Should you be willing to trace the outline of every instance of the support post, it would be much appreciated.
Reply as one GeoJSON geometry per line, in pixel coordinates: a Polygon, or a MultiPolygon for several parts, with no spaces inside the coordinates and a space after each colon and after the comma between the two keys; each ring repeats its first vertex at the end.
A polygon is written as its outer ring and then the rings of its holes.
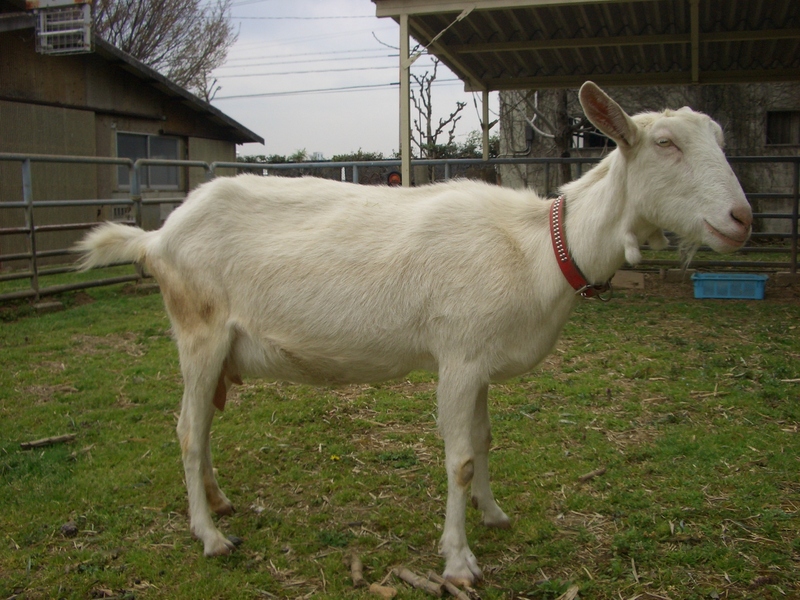
{"type": "MultiPolygon", "coordinates": [[[[129,180],[130,184],[130,197],[133,203],[134,219],[135,226],[141,228],[143,220],[142,217],[142,195],[140,182],[141,180],[141,169],[146,168],[136,161],[129,172],[130,176],[129,180]]],[[[135,263],[135,269],[139,279],[137,283],[141,283],[144,277],[144,272],[143,267],[140,263],[135,263]]]]}
{"type": "Polygon", "coordinates": [[[402,186],[407,187],[411,185],[410,110],[410,71],[409,48],[408,14],[400,14],[400,38],[399,42],[400,78],[400,137],[401,171],[402,186]]]}
{"type": "Polygon", "coordinates": [[[483,156],[484,161],[489,161],[489,92],[487,88],[482,91],[482,134],[483,156]]]}
{"type": "Polygon", "coordinates": [[[791,272],[792,276],[797,276],[798,246],[798,220],[800,216],[800,162],[794,162],[793,167],[793,193],[792,224],[791,229],[792,235],[791,258],[791,272]]]}

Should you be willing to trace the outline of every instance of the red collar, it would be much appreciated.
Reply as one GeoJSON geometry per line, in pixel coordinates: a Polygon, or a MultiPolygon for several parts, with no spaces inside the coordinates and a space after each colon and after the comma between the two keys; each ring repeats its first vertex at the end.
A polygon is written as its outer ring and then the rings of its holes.
{"type": "Polygon", "coordinates": [[[576,292],[585,298],[597,298],[605,301],[610,299],[610,294],[606,296],[601,295],[607,292],[611,292],[611,285],[609,281],[602,284],[590,284],[576,264],[569,253],[564,229],[565,211],[565,198],[563,194],[553,201],[550,211],[550,231],[553,248],[557,262],[564,276],[576,292]]]}

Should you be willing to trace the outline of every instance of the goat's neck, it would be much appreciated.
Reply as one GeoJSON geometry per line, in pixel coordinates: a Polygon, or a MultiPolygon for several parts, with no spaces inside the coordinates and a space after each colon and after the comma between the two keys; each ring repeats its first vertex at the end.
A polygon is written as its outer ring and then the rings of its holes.
{"type": "Polygon", "coordinates": [[[590,283],[598,284],[607,281],[625,263],[626,251],[638,253],[638,244],[647,234],[647,226],[639,221],[629,199],[626,161],[619,151],[615,151],[600,164],[580,179],[563,186],[562,191],[566,198],[566,214],[565,227],[568,246],[574,260],[590,283]]]}

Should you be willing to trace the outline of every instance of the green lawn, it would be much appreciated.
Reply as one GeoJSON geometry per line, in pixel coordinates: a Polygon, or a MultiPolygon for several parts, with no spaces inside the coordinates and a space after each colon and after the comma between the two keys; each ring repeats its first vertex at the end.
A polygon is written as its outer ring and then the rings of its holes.
{"type": "MultiPolygon", "coordinates": [[[[215,420],[212,441],[220,482],[238,512],[220,520],[223,530],[246,540],[232,557],[206,559],[188,531],[180,452],[174,429],[182,389],[177,357],[159,294],[142,294],[118,285],[65,296],[66,311],[38,316],[23,304],[0,310],[0,504],[0,598],[375,598],[353,588],[341,557],[352,550],[360,554],[368,581],[381,581],[399,564],[421,574],[444,567],[435,550],[443,522],[446,489],[442,444],[435,427],[435,378],[425,372],[382,385],[321,388],[246,380],[215,420]],[[73,442],[24,451],[19,443],[66,433],[77,434],[73,442]]],[[[487,578],[478,589],[481,598],[555,599],[574,584],[585,599],[800,598],[800,305],[795,291],[770,289],[762,302],[693,300],[688,286],[657,286],[620,295],[609,303],[581,302],[554,354],[529,375],[491,388],[494,441],[492,463],[495,497],[515,522],[511,531],[484,530],[475,511],[468,511],[467,534],[487,578]],[[606,471],[582,483],[578,477],[601,468],[606,471]]],[[[390,577],[404,599],[427,597],[390,577]]]]}

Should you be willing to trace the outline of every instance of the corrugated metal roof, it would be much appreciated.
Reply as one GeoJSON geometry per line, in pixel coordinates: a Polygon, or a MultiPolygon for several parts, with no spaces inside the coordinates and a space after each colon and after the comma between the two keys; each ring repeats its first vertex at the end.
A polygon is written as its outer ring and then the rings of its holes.
{"type": "Polygon", "coordinates": [[[800,81],[800,0],[646,0],[632,1],[594,0],[482,0],[470,2],[455,0],[374,0],[377,16],[399,18],[408,14],[409,33],[464,81],[468,91],[561,87],[578,87],[589,78],[601,85],[719,84],[764,81],[800,81]]]}

